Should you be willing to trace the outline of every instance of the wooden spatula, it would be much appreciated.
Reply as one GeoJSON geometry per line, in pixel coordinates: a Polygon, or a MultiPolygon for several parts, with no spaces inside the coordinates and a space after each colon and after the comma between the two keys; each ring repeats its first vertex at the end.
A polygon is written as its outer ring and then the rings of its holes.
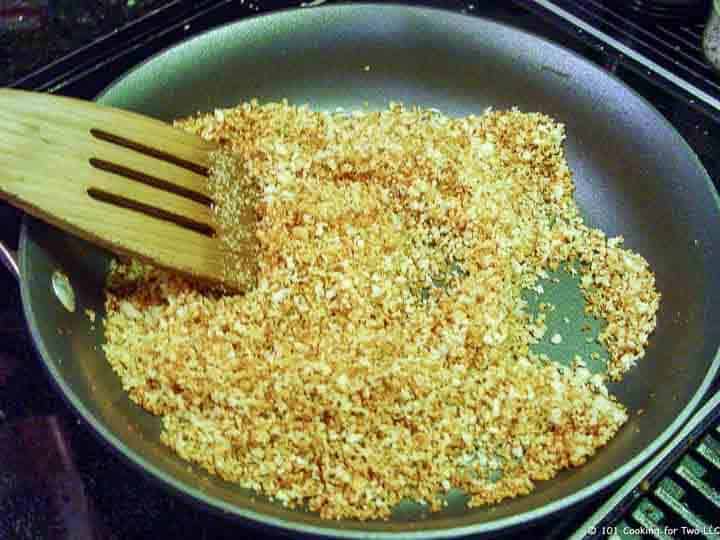
{"type": "Polygon", "coordinates": [[[215,233],[207,184],[210,154],[217,149],[214,144],[164,123],[141,115],[80,100],[22,91],[0,90],[0,197],[29,213],[58,227],[119,253],[132,255],[149,262],[212,282],[229,281],[223,270],[225,254],[215,233]]]}

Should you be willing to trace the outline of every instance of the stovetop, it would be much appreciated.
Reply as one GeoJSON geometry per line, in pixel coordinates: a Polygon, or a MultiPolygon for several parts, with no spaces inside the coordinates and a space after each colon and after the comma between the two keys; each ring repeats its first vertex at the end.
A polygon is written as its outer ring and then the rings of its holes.
{"type": "MultiPolygon", "coordinates": [[[[7,273],[0,271],[0,458],[0,539],[59,538],[136,540],[154,537],[212,539],[234,538],[252,535],[267,538],[280,537],[267,531],[259,531],[209,512],[173,495],[124,462],[108,448],[69,409],[49,381],[33,349],[23,318],[17,285],[7,273]]],[[[94,96],[126,70],[166,47],[209,28],[261,12],[285,8],[338,2],[218,0],[0,0],[0,84],[87,98],[94,96]],[[23,4],[35,18],[32,24],[44,29],[41,37],[20,28],[2,31],[4,8],[23,4]]],[[[561,20],[537,1],[430,1],[412,2],[503,21],[544,36],[573,49],[624,80],[668,118],[697,153],[713,179],[720,177],[720,132],[717,115],[666,79],[649,71],[631,57],[596,36],[561,20]]],[[[511,532],[508,537],[566,538],[593,512],[598,499],[560,517],[538,524],[527,530],[511,532]]],[[[11,245],[16,244],[19,228],[20,213],[0,204],[0,240],[11,245]]],[[[563,2],[586,6],[592,3],[563,2]]]]}
{"type": "Polygon", "coordinates": [[[619,55],[628,59],[627,66],[643,75],[652,74],[651,79],[666,91],[675,94],[679,100],[720,119],[720,78],[710,62],[706,60],[703,51],[703,33],[708,13],[709,1],[696,1],[700,9],[684,9],[689,15],[685,18],[677,17],[681,10],[667,8],[663,10],[674,15],[658,16],[657,22],[650,24],[648,14],[654,11],[649,7],[642,8],[642,4],[665,5],[674,3],[609,0],[587,0],[580,2],[573,0],[535,0],[532,4],[537,14],[554,17],[567,28],[569,23],[578,32],[588,39],[596,40],[613,49],[619,55]],[[619,5],[626,4],[623,10],[619,5]]]}

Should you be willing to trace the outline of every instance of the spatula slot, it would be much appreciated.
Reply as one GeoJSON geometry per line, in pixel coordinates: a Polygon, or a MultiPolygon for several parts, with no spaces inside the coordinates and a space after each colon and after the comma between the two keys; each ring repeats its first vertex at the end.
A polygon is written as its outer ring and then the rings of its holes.
{"type": "Polygon", "coordinates": [[[89,188],[86,193],[93,199],[116,206],[136,211],[149,216],[165,221],[173,223],[188,230],[192,230],[208,237],[214,237],[215,233],[214,229],[208,225],[174,213],[146,204],[140,202],[136,200],[127,198],[96,188],[89,188]]]}
{"type": "Polygon", "coordinates": [[[134,150],[138,152],[178,166],[184,168],[201,175],[208,176],[208,170],[207,166],[189,161],[169,153],[131,140],[93,127],[90,131],[92,136],[100,140],[116,144],[123,147],[134,150]]]}
{"type": "Polygon", "coordinates": [[[143,172],[97,158],[90,158],[89,163],[94,167],[98,169],[125,177],[162,190],[168,192],[187,198],[208,206],[212,205],[212,199],[205,195],[173,183],[147,174],[143,172]]]}

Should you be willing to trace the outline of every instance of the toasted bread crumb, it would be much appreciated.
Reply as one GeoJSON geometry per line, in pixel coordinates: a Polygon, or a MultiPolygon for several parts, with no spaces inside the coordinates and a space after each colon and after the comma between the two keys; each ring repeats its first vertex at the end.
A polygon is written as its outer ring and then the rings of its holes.
{"type": "Polygon", "coordinates": [[[536,482],[554,477],[561,469],[581,465],[608,442],[627,419],[626,410],[583,365],[565,368],[529,350],[545,332],[544,314],[531,317],[521,296],[522,289],[537,290],[539,277],[567,262],[578,267],[589,312],[609,321],[599,338],[610,352],[609,375],[617,379],[643,355],[660,299],[646,261],[584,224],[573,198],[574,185],[562,151],[563,127],[544,115],[507,111],[460,118],[394,105],[382,112],[326,113],[280,103],[250,104],[178,122],[179,126],[217,142],[237,160],[235,172],[210,179],[222,230],[232,243],[234,213],[253,210],[257,221],[257,285],[241,296],[208,291],[188,279],[132,261],[113,265],[107,292],[106,355],[133,401],[163,418],[162,441],[185,458],[230,481],[266,494],[290,508],[305,507],[328,519],[385,519],[405,497],[439,510],[450,487],[467,492],[470,506],[485,505],[531,492],[536,482]]]}

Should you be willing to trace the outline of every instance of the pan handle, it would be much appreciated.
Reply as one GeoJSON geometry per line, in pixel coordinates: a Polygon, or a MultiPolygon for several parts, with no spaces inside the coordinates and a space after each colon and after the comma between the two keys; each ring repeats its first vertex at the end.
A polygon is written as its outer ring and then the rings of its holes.
{"type": "Polygon", "coordinates": [[[12,273],[16,280],[20,281],[20,273],[17,255],[17,253],[6,246],[0,241],[0,260],[5,267],[12,273]]]}

